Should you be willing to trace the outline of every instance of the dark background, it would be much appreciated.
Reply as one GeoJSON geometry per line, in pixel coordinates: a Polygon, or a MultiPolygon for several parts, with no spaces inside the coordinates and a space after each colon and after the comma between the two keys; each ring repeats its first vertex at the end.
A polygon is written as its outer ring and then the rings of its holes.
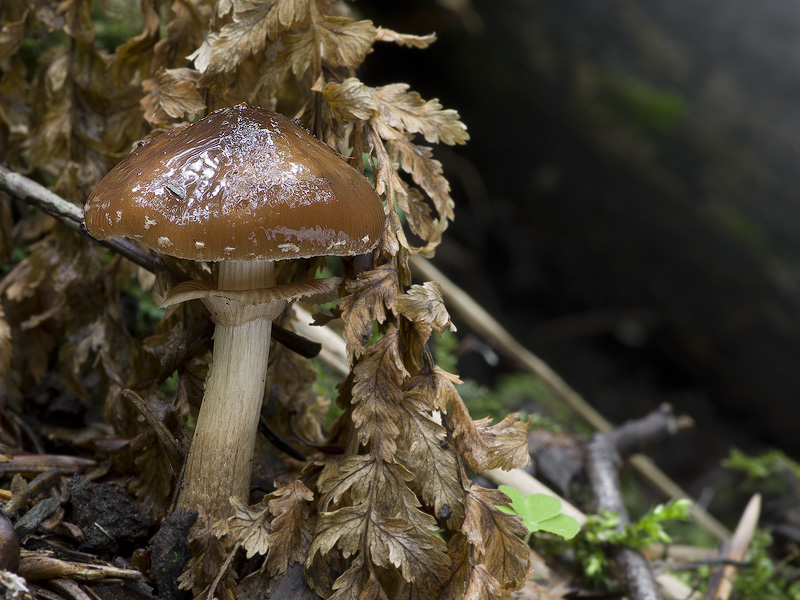
{"type": "Polygon", "coordinates": [[[424,52],[381,45],[361,76],[370,85],[406,80],[426,98],[438,97],[445,107],[458,109],[473,139],[464,147],[436,149],[453,186],[457,213],[434,262],[497,317],[521,342],[545,359],[609,419],[616,422],[643,415],[665,400],[697,421],[696,431],[667,446],[658,461],[696,495],[713,481],[712,471],[734,446],[753,453],[772,445],[800,458],[798,394],[800,387],[800,212],[798,154],[800,143],[800,6],[789,0],[671,0],[447,1],[400,3],[396,8],[356,6],[379,24],[418,35],[436,30],[440,40],[424,52]]]}

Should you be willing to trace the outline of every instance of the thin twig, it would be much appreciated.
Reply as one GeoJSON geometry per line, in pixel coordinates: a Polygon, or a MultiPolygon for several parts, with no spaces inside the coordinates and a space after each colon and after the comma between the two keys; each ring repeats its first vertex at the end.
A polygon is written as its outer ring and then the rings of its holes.
{"type": "Polygon", "coordinates": [[[642,419],[631,420],[623,424],[608,434],[611,443],[623,459],[635,453],[644,451],[648,448],[658,444],[682,431],[693,427],[693,420],[687,416],[676,416],[669,404],[662,404],[658,409],[652,411],[642,419]]]}

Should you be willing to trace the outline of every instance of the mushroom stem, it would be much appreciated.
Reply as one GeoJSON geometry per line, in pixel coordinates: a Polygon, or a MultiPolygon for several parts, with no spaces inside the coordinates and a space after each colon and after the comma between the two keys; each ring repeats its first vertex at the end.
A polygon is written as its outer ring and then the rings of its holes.
{"type": "MultiPolygon", "coordinates": [[[[215,325],[213,356],[205,386],[204,398],[200,409],[183,479],[184,485],[178,496],[178,508],[193,509],[201,505],[212,520],[228,516],[233,512],[228,497],[235,496],[248,501],[251,469],[259,417],[266,383],[272,314],[235,325],[215,325]]],[[[220,289],[235,290],[269,287],[273,285],[274,262],[270,261],[225,261],[219,263],[218,285],[220,289]]],[[[231,315],[226,315],[226,322],[230,322],[231,315]]]]}

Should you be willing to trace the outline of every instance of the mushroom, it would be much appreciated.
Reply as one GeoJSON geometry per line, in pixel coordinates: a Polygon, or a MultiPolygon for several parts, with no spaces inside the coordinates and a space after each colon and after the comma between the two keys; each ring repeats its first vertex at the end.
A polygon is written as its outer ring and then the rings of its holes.
{"type": "Polygon", "coordinates": [[[336,290],[338,278],[306,281],[274,286],[273,261],[331,255],[346,256],[364,254],[374,249],[385,225],[382,202],[364,176],[294,121],[262,109],[244,104],[215,111],[198,122],[143,143],[107,174],[89,196],[85,208],[86,229],[98,240],[119,236],[132,238],[158,252],[185,259],[217,262],[217,285],[196,281],[184,282],[173,289],[162,306],[193,299],[203,300],[215,323],[213,355],[178,500],[180,509],[201,506],[213,519],[230,515],[229,496],[248,499],[252,458],[265,387],[272,321],[280,314],[287,300],[336,290]]]}

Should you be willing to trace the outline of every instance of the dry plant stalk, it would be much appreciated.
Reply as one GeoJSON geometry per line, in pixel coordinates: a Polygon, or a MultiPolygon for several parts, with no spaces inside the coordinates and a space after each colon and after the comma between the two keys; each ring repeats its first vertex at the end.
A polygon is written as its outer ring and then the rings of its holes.
{"type": "MultiPolygon", "coordinates": [[[[145,29],[110,52],[99,47],[90,16],[91,0],[46,0],[33,12],[25,0],[6,0],[1,7],[4,36],[0,36],[0,156],[16,170],[51,184],[53,191],[79,206],[102,175],[137,141],[152,132],[177,127],[216,108],[246,102],[299,118],[310,131],[370,175],[385,204],[386,228],[369,269],[358,274],[346,264],[340,307],[333,316],[341,317],[350,370],[339,386],[338,404],[345,412],[326,437],[321,428],[310,390],[314,375],[306,359],[276,347],[270,366],[273,425],[287,435],[304,437],[308,456],[320,445],[339,444],[342,454],[317,454],[304,466],[285,459],[277,489],[253,506],[235,501],[233,518],[210,524],[201,514],[191,545],[194,555],[179,581],[196,596],[256,598],[304,569],[305,582],[319,595],[339,600],[361,598],[501,598],[523,586],[531,571],[521,519],[497,510],[508,498],[470,482],[467,470],[510,469],[527,464],[526,426],[513,414],[497,424],[471,419],[456,389],[458,379],[435,365],[425,345],[431,334],[452,327],[437,284],[411,285],[408,258],[433,253],[454,213],[449,185],[428,144],[463,144],[469,137],[456,112],[419,96],[403,83],[374,87],[356,78],[356,70],[377,42],[423,49],[436,38],[401,34],[353,17],[348,4],[326,0],[174,0],[141,0],[145,29]],[[37,35],[46,49],[33,67],[19,53],[23,40],[37,35]],[[231,558],[239,548],[249,557],[262,556],[259,569],[246,574],[234,570],[231,558]],[[422,244],[411,245],[408,231],[422,244]]],[[[175,474],[154,433],[122,395],[127,388],[143,399],[177,438],[186,437],[184,423],[197,408],[208,359],[208,333],[202,307],[192,302],[166,315],[145,340],[129,332],[118,302],[122,286],[143,273],[122,259],[105,260],[101,251],[72,231],[42,219],[21,232],[0,227],[0,250],[11,236],[31,252],[0,281],[5,320],[0,327],[0,389],[12,408],[24,402],[25,390],[46,379],[49,357],[57,353],[68,389],[87,402],[102,401],[108,421],[132,442],[123,450],[138,472],[131,489],[158,514],[167,510],[175,474]],[[159,387],[174,372],[178,373],[178,393],[166,399],[159,387]]],[[[155,289],[163,291],[188,274],[204,278],[202,266],[172,259],[157,267],[155,289]]],[[[301,279],[319,262],[282,263],[275,276],[279,282],[301,279]]]]}

